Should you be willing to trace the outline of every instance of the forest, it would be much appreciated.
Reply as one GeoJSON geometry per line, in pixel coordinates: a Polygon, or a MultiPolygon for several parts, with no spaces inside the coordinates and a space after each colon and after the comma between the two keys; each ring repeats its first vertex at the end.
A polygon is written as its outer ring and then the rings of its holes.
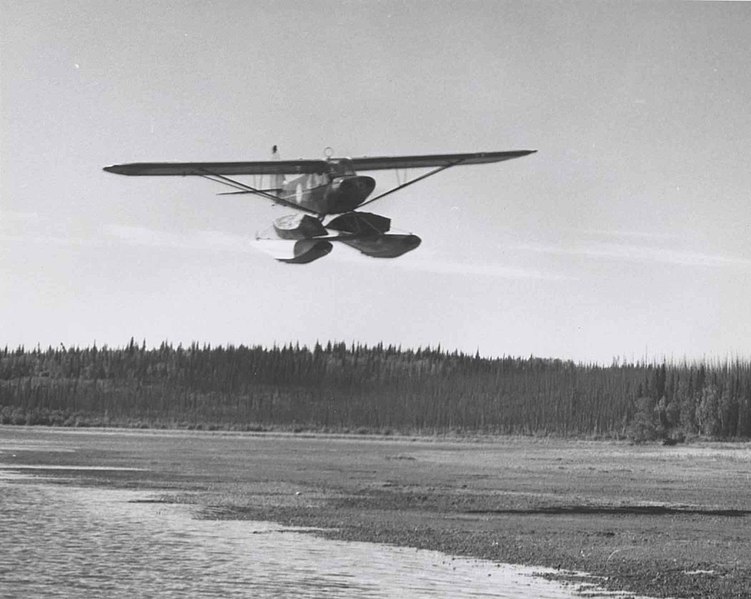
{"type": "Polygon", "coordinates": [[[751,438],[751,362],[739,360],[623,363],[616,361],[607,366],[532,357],[488,358],[435,348],[403,349],[395,346],[330,343],[309,348],[297,344],[278,347],[183,345],[162,344],[157,349],[131,341],[123,347],[0,349],[0,424],[182,428],[212,430],[271,430],[423,434],[517,434],[623,438],[674,443],[692,438],[743,439],[751,438]]]}

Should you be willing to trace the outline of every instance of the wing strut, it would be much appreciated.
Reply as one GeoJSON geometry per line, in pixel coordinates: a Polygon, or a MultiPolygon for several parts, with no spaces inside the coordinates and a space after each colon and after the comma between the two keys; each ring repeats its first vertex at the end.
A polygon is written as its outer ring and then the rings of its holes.
{"type": "Polygon", "coordinates": [[[466,159],[460,159],[435,169],[425,174],[410,180],[391,189],[375,197],[370,199],[358,206],[358,209],[404,188],[412,184],[429,177],[449,168],[460,164],[466,160],[466,159]]]}
{"type": "Polygon", "coordinates": [[[238,190],[244,193],[248,193],[262,196],[278,204],[312,214],[318,215],[317,212],[288,201],[265,191],[253,187],[244,183],[235,180],[223,175],[211,172],[205,169],[201,169],[199,176],[208,180],[219,183],[238,190]]]}

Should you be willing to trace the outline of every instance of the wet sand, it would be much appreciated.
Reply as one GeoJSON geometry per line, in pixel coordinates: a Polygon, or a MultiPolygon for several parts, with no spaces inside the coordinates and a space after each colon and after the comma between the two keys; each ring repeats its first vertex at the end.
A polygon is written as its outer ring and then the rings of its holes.
{"type": "Polygon", "coordinates": [[[0,426],[0,464],[41,467],[42,472],[61,477],[59,483],[139,489],[167,489],[162,501],[195,504],[204,518],[270,520],[292,525],[329,529],[318,534],[348,540],[384,542],[506,562],[582,571],[606,578],[597,582],[610,588],[663,597],[751,597],[751,448],[748,444],[706,443],[672,447],[632,446],[625,443],[524,438],[459,439],[111,430],[72,430],[0,426]]]}

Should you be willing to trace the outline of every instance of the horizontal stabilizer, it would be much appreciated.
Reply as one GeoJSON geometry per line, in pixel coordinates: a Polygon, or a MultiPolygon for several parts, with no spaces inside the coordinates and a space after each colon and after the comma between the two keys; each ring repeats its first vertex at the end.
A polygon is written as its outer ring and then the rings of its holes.
{"type": "Polygon", "coordinates": [[[268,188],[270,189],[250,190],[251,189],[246,190],[231,192],[222,192],[216,195],[230,195],[253,194],[259,195],[272,194],[276,194],[281,193],[282,189],[278,188],[268,188]]]}

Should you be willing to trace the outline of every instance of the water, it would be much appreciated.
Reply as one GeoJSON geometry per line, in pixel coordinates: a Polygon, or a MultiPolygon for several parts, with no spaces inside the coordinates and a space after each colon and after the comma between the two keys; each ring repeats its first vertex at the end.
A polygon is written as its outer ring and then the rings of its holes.
{"type": "Polygon", "coordinates": [[[148,502],[156,496],[149,492],[77,487],[52,483],[15,470],[0,470],[0,597],[237,597],[272,598],[280,597],[437,598],[474,598],[479,597],[559,599],[579,596],[570,588],[533,576],[534,569],[452,557],[440,553],[374,544],[332,541],[270,523],[246,521],[217,521],[192,519],[191,507],[148,502]]]}

